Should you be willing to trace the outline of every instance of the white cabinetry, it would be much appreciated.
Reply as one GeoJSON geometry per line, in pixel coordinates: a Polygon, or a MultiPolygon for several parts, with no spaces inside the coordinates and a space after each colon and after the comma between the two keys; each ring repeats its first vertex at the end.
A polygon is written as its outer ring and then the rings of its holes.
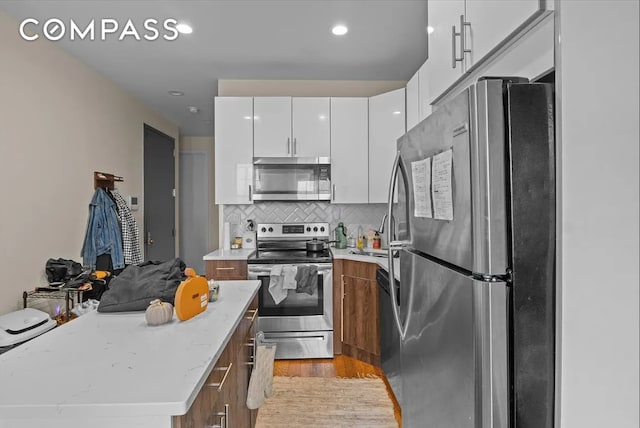
{"type": "Polygon", "coordinates": [[[214,125],[215,131],[214,147],[215,169],[215,204],[251,204],[252,165],[253,147],[253,99],[249,97],[215,97],[215,121],[214,125]]]}
{"type": "Polygon", "coordinates": [[[432,113],[432,107],[430,103],[429,93],[428,78],[427,65],[428,59],[420,68],[418,72],[419,80],[418,78],[419,98],[419,122],[423,120],[432,113]]]}
{"type": "Polygon", "coordinates": [[[388,189],[393,163],[397,149],[397,139],[405,133],[405,89],[403,88],[369,98],[369,203],[386,203],[388,198],[388,189]]]}
{"type": "Polygon", "coordinates": [[[292,155],[298,157],[330,157],[330,99],[327,97],[294,97],[292,104],[293,110],[292,119],[293,123],[292,144],[292,155]]]}
{"type": "Polygon", "coordinates": [[[291,97],[254,97],[254,157],[281,157],[292,156],[291,123],[291,97]]]}
{"type": "Polygon", "coordinates": [[[430,0],[428,4],[428,22],[433,31],[429,36],[429,57],[426,64],[428,79],[428,96],[431,103],[473,66],[477,64],[491,51],[509,38],[511,34],[544,11],[544,0],[519,0],[515,1],[493,0],[430,0]]]}
{"type": "Polygon", "coordinates": [[[459,39],[452,39],[452,26],[459,27],[460,16],[464,14],[464,0],[429,0],[428,5],[428,24],[433,30],[429,37],[429,55],[424,68],[426,72],[429,98],[429,105],[439,95],[464,74],[462,63],[454,61],[454,50],[459,51],[459,39]]]}
{"type": "Polygon", "coordinates": [[[419,76],[420,72],[419,69],[406,84],[406,129],[409,130],[411,129],[420,122],[419,76]]]}
{"type": "Polygon", "coordinates": [[[330,157],[330,120],[329,97],[254,97],[254,157],[330,157]]]}
{"type": "Polygon", "coordinates": [[[472,65],[481,59],[504,40],[530,17],[540,10],[540,0],[519,0],[515,1],[493,0],[466,0],[465,19],[470,24],[467,31],[468,37],[466,43],[470,50],[468,67],[472,65]]]}
{"type": "Polygon", "coordinates": [[[368,190],[369,184],[367,156],[368,146],[368,98],[331,98],[331,171],[333,187],[332,203],[368,203],[368,190]]]}

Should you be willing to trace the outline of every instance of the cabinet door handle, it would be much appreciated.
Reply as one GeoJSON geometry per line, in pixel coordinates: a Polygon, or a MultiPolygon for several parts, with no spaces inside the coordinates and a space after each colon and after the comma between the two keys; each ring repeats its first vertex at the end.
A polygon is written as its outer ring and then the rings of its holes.
{"type": "Polygon", "coordinates": [[[457,61],[459,61],[456,54],[456,37],[460,35],[460,33],[456,32],[456,28],[454,24],[452,27],[452,38],[451,36],[452,42],[452,62],[451,64],[454,69],[456,68],[457,61]]]}
{"type": "Polygon", "coordinates": [[[248,188],[249,191],[248,196],[249,201],[252,201],[252,185],[249,185],[248,188]]]}
{"type": "Polygon", "coordinates": [[[254,322],[256,317],[258,313],[258,310],[256,309],[252,310],[247,311],[247,315],[248,313],[252,313],[252,315],[248,316],[243,317],[248,320],[251,320],[251,322],[254,322]]]}
{"type": "Polygon", "coordinates": [[[336,186],[337,185],[333,184],[332,189],[333,190],[332,199],[333,200],[335,201],[336,186]]]}
{"type": "Polygon", "coordinates": [[[470,27],[472,23],[465,21],[464,16],[465,15],[460,15],[460,27],[461,49],[461,56],[460,61],[464,61],[464,55],[467,53],[471,53],[471,49],[467,49],[466,44],[466,26],[470,27]]]}
{"type": "Polygon", "coordinates": [[[291,154],[291,141],[289,136],[287,139],[287,154],[291,154]]]}
{"type": "Polygon", "coordinates": [[[219,383],[209,383],[205,385],[208,387],[213,388],[217,388],[217,392],[221,392],[224,385],[233,365],[233,363],[230,363],[228,367],[214,368],[214,370],[220,371],[225,370],[225,373],[222,379],[219,383]]]}
{"type": "Polygon", "coordinates": [[[293,155],[296,155],[297,153],[297,139],[295,138],[293,138],[293,155]]]}
{"type": "Polygon", "coordinates": [[[235,267],[216,267],[216,270],[235,270],[235,267]]]}

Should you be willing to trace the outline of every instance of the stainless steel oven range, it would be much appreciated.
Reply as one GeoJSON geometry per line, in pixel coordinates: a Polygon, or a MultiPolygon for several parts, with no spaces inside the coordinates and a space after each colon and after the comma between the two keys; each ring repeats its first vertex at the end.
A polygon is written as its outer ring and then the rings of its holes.
{"type": "Polygon", "coordinates": [[[332,255],[328,247],[329,237],[329,223],[279,223],[277,224],[257,224],[257,250],[248,260],[248,279],[258,279],[263,283],[259,292],[259,311],[258,328],[264,332],[266,341],[277,343],[276,359],[333,358],[333,304],[332,255]]]}

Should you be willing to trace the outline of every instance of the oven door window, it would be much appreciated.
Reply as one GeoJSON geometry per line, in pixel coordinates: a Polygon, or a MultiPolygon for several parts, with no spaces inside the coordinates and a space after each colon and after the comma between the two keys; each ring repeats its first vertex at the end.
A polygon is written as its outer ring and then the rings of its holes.
{"type": "Polygon", "coordinates": [[[259,294],[259,313],[261,317],[266,316],[293,316],[316,315],[323,315],[323,274],[318,274],[317,286],[312,295],[302,292],[295,290],[287,290],[287,297],[278,304],[276,304],[269,290],[270,275],[261,275],[257,277],[262,283],[259,294]]]}

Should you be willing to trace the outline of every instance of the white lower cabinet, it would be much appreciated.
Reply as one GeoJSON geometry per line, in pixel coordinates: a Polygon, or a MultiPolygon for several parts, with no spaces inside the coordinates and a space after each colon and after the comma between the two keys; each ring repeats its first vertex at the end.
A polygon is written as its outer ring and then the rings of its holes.
{"type": "Polygon", "coordinates": [[[386,203],[388,198],[388,188],[392,169],[397,150],[397,141],[405,132],[405,88],[395,90],[369,98],[369,203],[386,203]]]}
{"type": "Polygon", "coordinates": [[[331,98],[331,147],[332,203],[367,203],[369,195],[368,158],[368,97],[345,97],[343,98],[331,98]]]}
{"type": "Polygon", "coordinates": [[[215,119],[214,126],[215,130],[214,145],[215,173],[215,201],[216,205],[225,204],[253,204],[251,196],[253,149],[253,97],[215,97],[215,119]]]}

